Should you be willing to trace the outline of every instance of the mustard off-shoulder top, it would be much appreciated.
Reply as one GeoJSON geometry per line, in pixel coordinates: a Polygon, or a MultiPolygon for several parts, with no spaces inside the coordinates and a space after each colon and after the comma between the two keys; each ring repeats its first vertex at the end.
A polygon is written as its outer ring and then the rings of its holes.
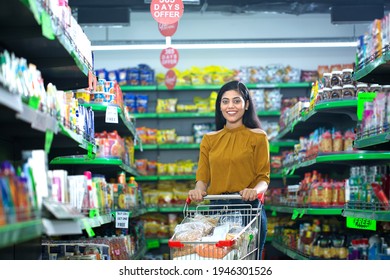
{"type": "Polygon", "coordinates": [[[237,128],[229,129],[225,127],[219,131],[206,134],[203,138],[200,145],[200,152],[197,172],[196,173],[196,181],[202,181],[208,185],[207,193],[211,194],[232,193],[237,192],[245,188],[252,188],[257,185],[260,181],[270,182],[270,165],[269,144],[266,133],[259,129],[249,129],[243,125],[237,128]]]}

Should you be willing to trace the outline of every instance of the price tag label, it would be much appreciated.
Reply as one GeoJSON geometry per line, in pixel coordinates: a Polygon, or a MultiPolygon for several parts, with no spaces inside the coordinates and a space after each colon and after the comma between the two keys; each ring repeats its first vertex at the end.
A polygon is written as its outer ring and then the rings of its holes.
{"type": "Polygon", "coordinates": [[[118,123],[118,110],[116,106],[112,106],[108,105],[106,110],[105,121],[107,123],[118,123]]]}
{"type": "Polygon", "coordinates": [[[128,228],[129,216],[129,212],[122,211],[118,211],[117,213],[116,211],[116,215],[115,224],[116,228],[128,228]]]}

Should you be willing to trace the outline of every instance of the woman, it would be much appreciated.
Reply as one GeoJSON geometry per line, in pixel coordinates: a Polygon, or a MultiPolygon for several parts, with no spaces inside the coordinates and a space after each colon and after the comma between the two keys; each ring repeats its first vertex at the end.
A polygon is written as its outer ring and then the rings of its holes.
{"type": "MultiPolygon", "coordinates": [[[[266,133],[260,129],[261,125],[256,113],[255,106],[247,87],[239,81],[230,81],[221,87],[216,100],[215,115],[216,131],[206,134],[201,141],[198,168],[196,175],[196,184],[194,189],[189,191],[189,197],[192,201],[200,202],[206,194],[230,194],[239,193],[246,204],[250,203],[254,208],[258,208],[259,204],[258,196],[266,192],[270,179],[269,143],[266,133]]],[[[264,246],[267,229],[267,221],[265,210],[262,208],[261,217],[259,253],[260,257],[264,246]]]]}

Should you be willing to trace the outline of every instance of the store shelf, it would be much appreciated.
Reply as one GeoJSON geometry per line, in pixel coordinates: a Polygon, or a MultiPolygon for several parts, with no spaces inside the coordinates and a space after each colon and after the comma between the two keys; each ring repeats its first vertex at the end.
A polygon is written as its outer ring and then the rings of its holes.
{"type": "MultiPolygon", "coordinates": [[[[196,178],[195,174],[191,175],[160,175],[144,176],[140,176],[135,179],[138,181],[150,181],[169,180],[195,180],[196,178]]],[[[285,179],[283,178],[290,179],[297,179],[300,177],[296,175],[272,174],[270,175],[271,179],[285,179]]]]}
{"type": "Polygon", "coordinates": [[[21,113],[23,110],[22,100],[20,96],[16,94],[12,94],[7,90],[0,85],[0,104],[18,113],[21,113]]]}
{"type": "Polygon", "coordinates": [[[41,237],[43,228],[41,219],[37,219],[35,220],[28,221],[2,226],[0,228],[0,248],[4,248],[12,245],[30,240],[41,237]]]}
{"type": "Polygon", "coordinates": [[[386,132],[376,135],[370,136],[355,140],[354,143],[354,148],[359,149],[383,149],[390,150],[390,132],[386,132]]]}
{"type": "Polygon", "coordinates": [[[195,175],[153,175],[151,176],[142,176],[136,177],[136,180],[139,181],[151,181],[170,180],[195,180],[195,175]]]}
{"type": "Polygon", "coordinates": [[[82,135],[78,134],[70,129],[66,127],[61,123],[58,123],[60,133],[69,138],[73,140],[80,145],[78,146],[88,151],[89,155],[90,156],[95,155],[97,151],[97,147],[96,144],[93,143],[86,140],[82,135]]]}
{"type": "Polygon", "coordinates": [[[157,118],[160,119],[173,118],[171,119],[184,118],[210,118],[215,116],[215,113],[213,112],[175,112],[171,113],[161,113],[157,114],[157,118]]]}
{"type": "MultiPolygon", "coordinates": [[[[106,112],[108,106],[112,106],[117,107],[118,115],[124,125],[131,134],[133,137],[137,139],[137,141],[141,141],[140,140],[137,135],[135,125],[134,123],[127,119],[123,111],[118,105],[114,104],[104,104],[98,103],[100,104],[90,103],[83,103],[79,104],[81,105],[88,108],[89,106],[95,113],[95,118],[98,117],[97,114],[102,114],[106,112]]],[[[95,122],[95,126],[99,126],[99,123],[95,122]]]]}
{"type": "Polygon", "coordinates": [[[352,151],[350,152],[342,152],[326,153],[320,154],[314,159],[302,162],[289,167],[284,167],[284,174],[288,174],[292,175],[295,170],[306,167],[313,166],[317,164],[332,164],[355,165],[359,165],[363,162],[367,164],[367,161],[371,161],[376,164],[388,163],[390,159],[390,152],[386,151],[352,151]]]}
{"type": "MultiPolygon", "coordinates": [[[[203,85],[177,85],[171,90],[164,85],[139,86],[123,85],[121,87],[122,91],[178,91],[182,91],[211,90],[218,91],[222,85],[214,85],[207,84],[203,85]]],[[[311,83],[307,82],[298,82],[296,83],[250,83],[246,84],[249,89],[268,88],[307,88],[311,87],[311,83]]]]}
{"type": "Polygon", "coordinates": [[[301,253],[291,249],[275,241],[272,241],[271,243],[273,247],[274,247],[281,252],[286,255],[295,260],[309,260],[309,258],[301,253]]]}
{"type": "Polygon", "coordinates": [[[282,213],[287,213],[292,214],[292,219],[294,220],[299,217],[299,218],[303,216],[304,215],[309,215],[330,216],[341,215],[343,208],[329,207],[316,208],[312,207],[298,207],[292,206],[272,205],[265,205],[265,209],[269,211],[272,211],[282,213]]]}
{"type": "Polygon", "coordinates": [[[47,114],[34,109],[25,104],[22,105],[22,110],[21,112],[16,114],[16,118],[21,120],[30,124],[33,129],[43,132],[45,132],[49,130],[55,133],[57,133],[58,128],[57,121],[53,116],[47,114]]]}
{"type": "Polygon", "coordinates": [[[389,76],[390,72],[390,53],[386,52],[380,57],[370,62],[365,66],[361,69],[356,71],[353,76],[356,81],[368,83],[388,84],[390,84],[390,80],[389,76]]]}
{"type": "MultiPolygon", "coordinates": [[[[0,35],[0,45],[11,52],[15,53],[16,56],[26,58],[29,63],[35,64],[41,72],[45,82],[51,82],[59,89],[68,89],[84,88],[88,87],[88,71],[92,71],[92,67],[83,56],[82,57],[75,46],[76,42],[71,41],[64,28],[51,17],[51,23],[44,26],[37,22],[44,17],[49,15],[49,11],[45,9],[31,9],[29,1],[25,0],[21,1],[14,1],[0,0],[0,10],[5,11],[0,18],[0,24],[2,31],[0,35]],[[42,30],[43,28],[50,29],[52,34],[56,34],[54,40],[48,39],[44,36],[42,30]],[[37,12],[42,10],[42,13],[37,12]]],[[[34,1],[38,7],[43,5],[43,1],[34,1]]]]}
{"type": "Polygon", "coordinates": [[[118,158],[88,158],[84,156],[62,156],[64,157],[59,157],[53,158],[50,162],[50,164],[55,165],[88,165],[111,166],[117,166],[128,173],[134,175],[134,176],[138,176],[138,172],[133,168],[124,164],[122,160],[118,158]]]}
{"type": "Polygon", "coordinates": [[[356,112],[357,108],[357,99],[350,99],[348,100],[339,100],[323,102],[316,104],[313,110],[294,121],[281,130],[275,139],[275,140],[286,139],[299,139],[300,136],[307,134],[317,128],[324,124],[333,122],[336,123],[344,120],[340,119],[340,115],[346,115],[353,121],[357,120],[356,112]]]}
{"type": "Polygon", "coordinates": [[[157,86],[156,85],[142,86],[125,85],[121,85],[120,87],[123,92],[134,91],[155,91],[157,90],[157,86]]]}

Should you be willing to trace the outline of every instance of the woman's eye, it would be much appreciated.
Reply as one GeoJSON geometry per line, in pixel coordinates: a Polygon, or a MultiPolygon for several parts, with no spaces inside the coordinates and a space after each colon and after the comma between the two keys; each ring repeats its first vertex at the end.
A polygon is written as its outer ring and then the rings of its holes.
{"type": "Polygon", "coordinates": [[[241,102],[241,100],[239,99],[237,99],[233,101],[235,105],[236,104],[240,104],[241,102]]]}
{"type": "Polygon", "coordinates": [[[230,102],[227,100],[222,100],[222,104],[226,105],[227,104],[230,102]]]}

